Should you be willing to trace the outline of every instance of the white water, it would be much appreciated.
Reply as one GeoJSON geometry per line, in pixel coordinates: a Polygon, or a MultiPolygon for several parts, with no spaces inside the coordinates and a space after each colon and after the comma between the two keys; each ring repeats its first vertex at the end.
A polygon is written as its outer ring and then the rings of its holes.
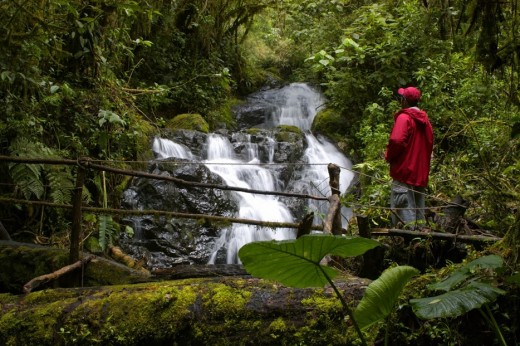
{"type": "MultiPolygon", "coordinates": [[[[208,158],[205,162],[209,169],[223,178],[228,186],[233,186],[250,189],[272,191],[276,190],[276,180],[270,171],[257,165],[249,164],[236,159],[232,145],[226,137],[211,134],[208,138],[208,158]]],[[[222,231],[221,237],[218,239],[209,262],[210,264],[215,263],[217,254],[220,249],[225,248],[227,255],[227,263],[239,263],[238,251],[244,244],[254,241],[269,240],[273,239],[280,240],[294,238],[294,230],[280,229],[275,230],[254,226],[235,224],[233,226],[222,231]]],[[[239,192],[235,192],[239,207],[238,218],[252,219],[266,221],[292,222],[293,218],[287,207],[271,196],[239,192]]],[[[258,155],[251,158],[250,162],[259,162],[258,155]]],[[[256,151],[250,151],[249,155],[254,154],[256,151]]]]}
{"type": "Polygon", "coordinates": [[[161,138],[154,138],[152,149],[156,155],[158,159],[162,159],[172,157],[184,159],[194,159],[193,155],[190,150],[186,147],[180,144],[174,142],[170,140],[161,138]]]}
{"type": "MultiPolygon", "coordinates": [[[[327,165],[332,162],[342,168],[340,176],[340,189],[342,193],[348,186],[353,177],[350,161],[329,142],[323,138],[317,138],[309,131],[318,109],[325,102],[320,94],[305,84],[296,83],[281,89],[267,92],[264,97],[277,107],[270,115],[267,122],[274,126],[281,125],[291,125],[299,127],[304,132],[307,143],[304,159],[308,165],[302,169],[300,178],[294,185],[297,192],[326,196],[330,195],[327,165]]],[[[258,154],[258,145],[250,143],[247,149],[247,161],[238,160],[229,140],[224,136],[212,134],[207,139],[207,158],[203,161],[210,170],[224,179],[227,185],[257,190],[276,191],[282,187],[272,172],[258,164],[262,163],[258,154]]],[[[281,240],[294,238],[296,230],[290,229],[271,229],[239,224],[234,225],[221,231],[221,235],[214,245],[213,254],[207,263],[214,264],[219,252],[226,251],[226,263],[239,263],[238,250],[246,243],[263,240],[281,240]]],[[[274,196],[262,195],[238,192],[232,192],[240,207],[236,217],[265,221],[296,222],[287,207],[274,196]]],[[[186,148],[166,139],[155,139],[153,149],[159,158],[174,157],[193,159],[193,154],[186,148]]],[[[327,214],[328,202],[318,203],[311,201],[308,208],[320,214],[327,214]]],[[[274,139],[269,145],[269,163],[273,162],[275,144],[274,139]]],[[[320,219],[316,216],[315,223],[319,223],[320,219]]]]}

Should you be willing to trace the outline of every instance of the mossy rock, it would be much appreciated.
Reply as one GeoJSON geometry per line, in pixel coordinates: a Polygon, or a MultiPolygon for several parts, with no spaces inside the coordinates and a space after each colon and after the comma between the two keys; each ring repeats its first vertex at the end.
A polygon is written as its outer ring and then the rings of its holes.
{"type": "Polygon", "coordinates": [[[276,129],[276,140],[279,142],[285,142],[294,143],[302,139],[302,138],[303,133],[302,132],[298,127],[290,125],[279,125],[276,129]]]}
{"type": "Polygon", "coordinates": [[[342,134],[347,132],[347,122],[339,113],[332,109],[327,108],[318,112],[314,119],[312,126],[313,132],[321,134],[335,141],[341,140],[343,136],[342,134]]]}
{"type": "Polygon", "coordinates": [[[250,135],[256,135],[261,134],[264,130],[265,132],[265,130],[258,128],[254,127],[252,128],[246,129],[246,131],[245,132],[250,135]]]}
{"type": "Polygon", "coordinates": [[[173,130],[186,130],[199,131],[205,133],[209,133],[209,125],[201,115],[196,113],[192,114],[187,113],[185,114],[180,114],[176,116],[170,120],[166,122],[166,127],[173,130]]]}
{"type": "Polygon", "coordinates": [[[221,104],[219,108],[215,110],[209,111],[206,117],[210,128],[214,130],[223,128],[230,129],[235,129],[236,123],[233,112],[233,107],[240,104],[246,102],[235,98],[230,98],[221,104]]]}

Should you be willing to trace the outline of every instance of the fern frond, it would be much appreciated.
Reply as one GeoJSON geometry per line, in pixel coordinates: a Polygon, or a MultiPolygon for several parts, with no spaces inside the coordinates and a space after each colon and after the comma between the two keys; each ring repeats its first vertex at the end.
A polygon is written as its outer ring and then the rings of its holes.
{"type": "Polygon", "coordinates": [[[9,173],[13,181],[17,186],[26,199],[30,199],[34,195],[37,199],[41,198],[44,194],[45,190],[44,186],[41,180],[41,175],[40,173],[43,167],[41,164],[27,164],[15,163],[9,165],[9,173]]]}
{"type": "Polygon", "coordinates": [[[99,244],[103,251],[106,250],[107,246],[113,244],[113,240],[120,226],[114,221],[110,215],[99,215],[98,220],[99,244]]]}
{"type": "Polygon", "coordinates": [[[53,202],[57,203],[62,204],[70,203],[72,199],[72,193],[74,186],[70,167],[47,166],[46,175],[51,190],[50,192],[50,196],[53,202]]]}

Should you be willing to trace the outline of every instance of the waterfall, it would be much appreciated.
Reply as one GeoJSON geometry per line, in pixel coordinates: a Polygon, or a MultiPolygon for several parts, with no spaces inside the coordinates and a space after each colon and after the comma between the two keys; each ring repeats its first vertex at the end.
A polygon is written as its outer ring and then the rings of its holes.
{"type": "Polygon", "coordinates": [[[186,147],[180,144],[174,142],[170,140],[161,138],[154,138],[153,147],[152,145],[152,150],[159,159],[167,158],[172,157],[184,159],[192,159],[194,158],[190,150],[186,147]]]}
{"type": "MultiPolygon", "coordinates": [[[[276,191],[276,179],[270,171],[258,165],[252,164],[235,159],[232,145],[225,137],[211,134],[208,138],[208,158],[205,162],[209,169],[223,178],[227,185],[257,190],[276,191]]],[[[235,224],[231,227],[223,230],[221,235],[216,244],[209,263],[214,264],[219,249],[226,248],[227,254],[227,263],[239,263],[237,254],[240,247],[249,242],[274,239],[279,240],[288,239],[294,237],[294,230],[284,229],[275,229],[239,224],[235,224]]],[[[239,210],[237,217],[265,221],[292,222],[293,218],[288,208],[272,196],[238,192],[234,193],[238,200],[239,210]]],[[[250,162],[259,162],[258,156],[251,158],[250,162]]]]}
{"type": "MultiPolygon", "coordinates": [[[[320,93],[303,83],[295,83],[281,89],[264,91],[256,96],[270,104],[270,114],[266,114],[262,128],[273,128],[279,125],[290,125],[299,127],[305,134],[306,148],[302,159],[303,163],[290,184],[292,192],[305,193],[315,195],[330,196],[330,191],[327,164],[334,163],[342,168],[340,178],[340,190],[345,191],[353,177],[350,161],[331,143],[324,138],[314,136],[309,129],[319,108],[326,102],[320,93]]],[[[246,138],[242,154],[238,156],[228,136],[220,134],[207,135],[205,157],[199,159],[209,170],[223,179],[227,185],[255,190],[278,191],[286,188],[279,180],[275,169],[270,167],[273,162],[277,144],[273,138],[266,139],[264,145],[265,156],[260,155],[258,144],[253,143],[249,134],[240,138],[246,138]]],[[[225,251],[226,263],[239,263],[238,250],[246,243],[263,240],[281,240],[294,238],[296,233],[295,229],[275,229],[239,224],[235,224],[222,230],[213,247],[208,263],[215,264],[225,251]]],[[[238,212],[234,217],[264,221],[287,222],[297,222],[289,209],[279,197],[239,192],[231,192],[238,205],[238,212]]],[[[158,158],[176,157],[193,160],[198,160],[186,147],[165,139],[155,138],[153,150],[158,158]]],[[[310,201],[307,207],[319,214],[326,214],[329,203],[310,201]]],[[[322,222],[316,215],[315,223],[322,222]]],[[[349,210],[342,209],[342,214],[346,214],[349,210]]]]}

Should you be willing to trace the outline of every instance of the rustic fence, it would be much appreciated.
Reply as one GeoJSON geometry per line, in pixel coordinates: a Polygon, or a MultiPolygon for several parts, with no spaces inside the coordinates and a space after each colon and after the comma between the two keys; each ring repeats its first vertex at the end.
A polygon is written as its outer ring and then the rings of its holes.
{"type": "MultiPolygon", "coordinates": [[[[67,165],[77,167],[76,180],[71,204],[59,204],[46,201],[32,201],[20,199],[0,197],[0,203],[17,204],[28,204],[70,209],[72,210],[72,225],[70,237],[70,263],[75,263],[79,260],[82,230],[81,228],[83,211],[101,214],[136,215],[167,215],[172,217],[216,221],[222,221],[274,228],[297,228],[297,236],[310,233],[311,230],[318,230],[330,234],[338,235],[342,234],[341,210],[339,182],[341,168],[334,164],[328,164],[329,184],[332,194],[328,197],[276,191],[266,191],[229,186],[187,181],[175,177],[158,175],[146,172],[121,169],[99,164],[87,157],[80,158],[76,160],[43,158],[25,158],[5,156],[0,156],[0,162],[32,164],[67,165]],[[313,219],[312,214],[307,214],[300,223],[277,222],[268,222],[248,219],[227,217],[212,215],[183,213],[171,211],[155,210],[133,210],[91,207],[83,206],[82,195],[87,170],[95,170],[136,177],[169,181],[180,187],[199,187],[249,193],[309,199],[329,202],[329,208],[322,225],[313,225],[313,219]]],[[[461,242],[494,242],[501,238],[485,236],[460,235],[447,233],[429,232],[419,232],[393,229],[377,230],[371,230],[367,218],[358,214],[357,221],[360,236],[369,237],[373,235],[382,236],[393,236],[429,238],[430,237],[447,240],[457,240],[461,242]]]]}
{"type": "Polygon", "coordinates": [[[175,177],[159,175],[140,171],[121,169],[95,163],[91,158],[84,157],[77,160],[42,158],[27,158],[0,156],[0,161],[13,163],[34,164],[67,165],[77,167],[76,180],[71,204],[61,204],[45,201],[34,201],[12,198],[0,198],[0,203],[41,205],[50,207],[72,209],[72,224],[70,236],[70,254],[69,259],[70,263],[76,263],[79,259],[82,230],[81,227],[83,211],[102,214],[135,215],[166,215],[179,218],[200,219],[211,221],[222,221],[274,228],[293,228],[298,229],[298,236],[309,233],[312,229],[334,234],[341,234],[340,196],[339,185],[340,168],[333,164],[327,165],[330,177],[330,186],[332,193],[330,197],[314,196],[314,195],[251,189],[229,186],[187,181],[175,177]],[[182,213],[173,211],[151,210],[133,210],[91,207],[83,206],[82,195],[87,170],[95,170],[136,177],[169,181],[180,187],[198,187],[256,194],[270,195],[309,199],[330,202],[329,210],[323,225],[312,225],[313,218],[305,217],[300,223],[278,222],[270,222],[240,218],[226,217],[214,215],[182,213]]]}

